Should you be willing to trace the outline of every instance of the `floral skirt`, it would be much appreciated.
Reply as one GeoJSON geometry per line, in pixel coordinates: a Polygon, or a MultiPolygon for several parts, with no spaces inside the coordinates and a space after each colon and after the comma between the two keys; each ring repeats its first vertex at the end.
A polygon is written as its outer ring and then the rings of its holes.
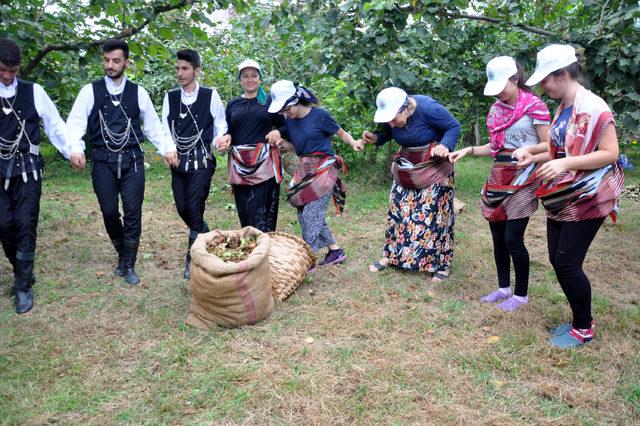
{"type": "Polygon", "coordinates": [[[453,256],[454,231],[453,233],[454,219],[453,201],[454,197],[454,174],[450,174],[443,184],[435,184],[419,190],[405,188],[394,181],[391,189],[389,201],[389,209],[386,221],[384,256],[389,258],[389,264],[402,269],[423,272],[443,272],[448,273],[453,256]]]}

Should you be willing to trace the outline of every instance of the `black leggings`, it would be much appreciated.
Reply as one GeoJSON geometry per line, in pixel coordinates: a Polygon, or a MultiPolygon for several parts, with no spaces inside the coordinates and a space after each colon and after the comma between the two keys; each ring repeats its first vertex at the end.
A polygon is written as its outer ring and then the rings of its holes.
{"type": "Polygon", "coordinates": [[[588,220],[572,222],[563,222],[547,219],[547,234],[549,258],[561,287],[569,303],[573,313],[573,327],[585,329],[589,328],[592,320],[591,311],[591,288],[590,283],[582,268],[584,260],[590,245],[604,220],[604,218],[597,218],[588,220]]]}
{"type": "Polygon", "coordinates": [[[504,288],[510,287],[510,266],[511,260],[513,260],[515,275],[515,287],[514,294],[522,297],[527,296],[529,275],[529,255],[524,243],[524,235],[529,219],[529,217],[517,219],[489,223],[493,239],[494,255],[497,271],[499,287],[504,288]]]}

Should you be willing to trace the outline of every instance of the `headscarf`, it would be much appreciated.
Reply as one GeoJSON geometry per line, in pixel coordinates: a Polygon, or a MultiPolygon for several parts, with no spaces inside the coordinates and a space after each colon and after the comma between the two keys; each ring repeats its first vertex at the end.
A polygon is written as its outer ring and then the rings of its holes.
{"type": "Polygon", "coordinates": [[[495,102],[488,113],[486,121],[489,132],[491,156],[495,157],[499,151],[503,149],[505,142],[505,131],[523,116],[527,115],[535,119],[546,121],[550,119],[549,110],[542,100],[533,94],[525,90],[518,89],[518,96],[515,106],[508,105],[499,100],[495,102]]]}
{"type": "Polygon", "coordinates": [[[317,104],[318,100],[316,96],[308,89],[301,85],[295,85],[296,89],[295,94],[288,99],[284,104],[283,109],[298,104],[301,99],[303,99],[308,102],[313,104],[317,104]]]}
{"type": "MultiPolygon", "coordinates": [[[[257,94],[256,98],[258,103],[261,105],[265,105],[267,102],[268,96],[261,83],[258,88],[257,94]]],[[[262,74],[260,69],[256,69],[258,71],[261,80],[263,79],[262,74]]],[[[238,78],[240,81],[241,77],[241,74],[242,70],[241,69],[238,73],[238,78]]],[[[255,69],[254,67],[246,67],[242,69],[249,68],[253,68],[255,69]]],[[[244,92],[240,95],[244,94],[244,92]]]]}

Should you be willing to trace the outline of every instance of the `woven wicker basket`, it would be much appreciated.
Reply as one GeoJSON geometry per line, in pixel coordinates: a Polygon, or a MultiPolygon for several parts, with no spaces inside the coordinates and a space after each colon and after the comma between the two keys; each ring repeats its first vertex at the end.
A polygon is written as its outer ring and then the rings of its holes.
{"type": "Polygon", "coordinates": [[[271,272],[272,293],[275,299],[282,301],[286,300],[296,289],[303,280],[306,275],[309,268],[315,264],[316,259],[314,254],[308,245],[301,238],[288,234],[280,232],[270,232],[271,245],[269,253],[269,261],[271,272]]]}

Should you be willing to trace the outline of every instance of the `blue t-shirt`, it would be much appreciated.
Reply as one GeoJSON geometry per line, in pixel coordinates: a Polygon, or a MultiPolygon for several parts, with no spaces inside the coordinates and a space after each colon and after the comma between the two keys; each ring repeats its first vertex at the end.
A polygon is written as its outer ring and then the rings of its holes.
{"type": "Polygon", "coordinates": [[[321,152],[330,155],[334,155],[332,147],[332,137],[340,128],[339,124],[336,122],[329,112],[324,109],[316,107],[312,107],[310,112],[304,117],[300,119],[285,119],[284,133],[281,129],[282,136],[290,141],[294,144],[297,155],[309,154],[315,152],[321,152]]]}
{"type": "Polygon", "coordinates": [[[565,145],[566,129],[573,110],[573,105],[563,109],[555,124],[551,128],[550,136],[553,142],[557,147],[564,147],[565,145]]]}
{"type": "Polygon", "coordinates": [[[379,146],[394,138],[398,144],[402,146],[411,147],[423,146],[435,141],[448,147],[450,151],[453,151],[461,131],[460,123],[439,103],[430,97],[422,95],[410,95],[416,102],[416,109],[408,119],[404,128],[397,127],[391,128],[388,124],[384,124],[381,132],[376,132],[378,139],[376,145],[379,146]]]}

